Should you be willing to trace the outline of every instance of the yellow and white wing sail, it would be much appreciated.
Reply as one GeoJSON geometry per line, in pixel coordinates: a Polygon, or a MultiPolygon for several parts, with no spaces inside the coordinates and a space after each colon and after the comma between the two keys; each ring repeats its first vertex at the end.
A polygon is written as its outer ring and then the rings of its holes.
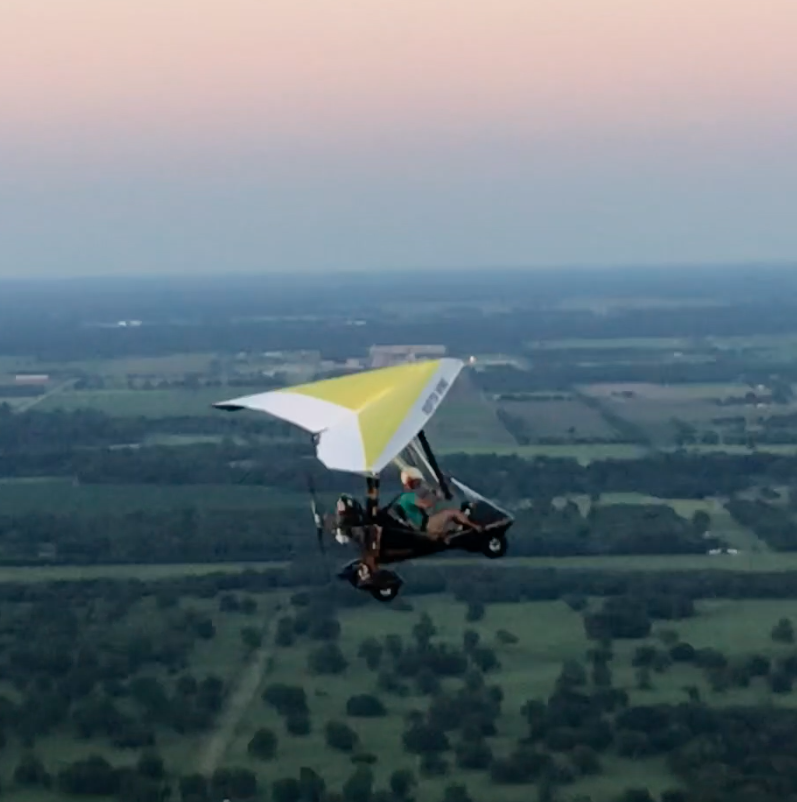
{"type": "Polygon", "coordinates": [[[423,428],[451,387],[465,364],[459,359],[445,358],[403,364],[253,395],[215,404],[216,408],[230,410],[250,409],[265,412],[317,435],[317,456],[328,469],[367,474],[379,474],[423,428]]]}

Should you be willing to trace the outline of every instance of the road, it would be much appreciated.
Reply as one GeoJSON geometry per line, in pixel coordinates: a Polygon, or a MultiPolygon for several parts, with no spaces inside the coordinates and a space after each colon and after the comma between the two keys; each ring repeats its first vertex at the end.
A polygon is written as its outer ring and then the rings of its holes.
{"type": "Polygon", "coordinates": [[[42,395],[33,398],[15,406],[14,411],[17,413],[22,413],[28,411],[47,399],[64,391],[72,386],[76,383],[77,379],[70,379],[56,386],[52,389],[42,395]]]}
{"type": "MultiPolygon", "coordinates": [[[[267,624],[263,630],[263,645],[251,655],[228,699],[225,707],[221,713],[216,728],[209,736],[200,754],[197,769],[198,773],[209,776],[218,768],[235,736],[241,721],[255,698],[265,671],[266,665],[271,649],[271,627],[267,624]]],[[[274,610],[267,610],[266,615],[269,620],[273,618],[274,610]]]]}

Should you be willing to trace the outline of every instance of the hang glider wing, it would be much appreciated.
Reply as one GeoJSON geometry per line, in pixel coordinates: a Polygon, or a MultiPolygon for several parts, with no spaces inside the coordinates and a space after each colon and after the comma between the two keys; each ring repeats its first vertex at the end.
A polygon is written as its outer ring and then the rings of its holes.
{"type": "Polygon", "coordinates": [[[411,363],[363,372],[239,398],[215,404],[216,408],[224,410],[248,409],[268,413],[315,435],[318,459],[329,469],[372,475],[378,474],[417,436],[435,412],[464,366],[462,360],[445,358],[411,363]]]}

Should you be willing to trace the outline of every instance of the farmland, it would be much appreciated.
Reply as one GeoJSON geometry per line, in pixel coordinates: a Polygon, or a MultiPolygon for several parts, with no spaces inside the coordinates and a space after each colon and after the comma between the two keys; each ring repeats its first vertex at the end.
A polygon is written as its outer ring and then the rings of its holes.
{"type": "MultiPolygon", "coordinates": [[[[200,320],[188,310],[157,312],[137,330],[96,323],[102,308],[66,317],[41,315],[42,331],[0,326],[0,392],[11,408],[0,410],[0,733],[0,784],[7,799],[32,802],[75,797],[69,764],[99,753],[115,768],[134,767],[145,779],[113,774],[100,796],[127,802],[159,802],[166,785],[180,802],[301,802],[291,788],[321,776],[331,792],[323,802],[394,802],[405,799],[395,772],[418,781],[417,802],[555,800],[700,802],[667,791],[706,791],[682,709],[713,717],[740,704],[744,716],[791,714],[797,665],[789,637],[771,636],[780,619],[797,619],[793,577],[797,574],[797,339],[794,310],[766,314],[723,284],[712,301],[639,292],[633,298],[548,296],[512,289],[444,294],[408,304],[395,286],[383,308],[337,286],[324,292],[329,315],[301,307],[253,309],[248,296],[200,320]],[[430,422],[427,432],[443,468],[516,513],[507,558],[492,563],[460,552],[399,567],[407,584],[395,605],[378,605],[333,579],[336,567],[353,555],[333,543],[320,555],[308,506],[308,483],[327,512],[340,492],[360,493],[360,480],[324,470],[313,457],[309,437],[254,413],[227,415],[211,408],[214,402],[369,366],[373,344],[436,342],[449,356],[474,357],[430,422]],[[555,725],[565,689],[607,704],[609,689],[625,701],[591,729],[555,725]],[[640,737],[631,720],[660,703],[683,742],[664,744],[640,737]],[[405,736],[413,725],[447,719],[442,762],[405,736]],[[491,722],[455,721],[457,699],[478,710],[491,686],[501,687],[500,709],[491,722]],[[308,711],[289,720],[273,701],[274,686],[302,686],[308,711]],[[19,762],[39,757],[51,776],[50,789],[15,778],[19,762]],[[349,699],[373,696],[386,710],[372,717],[351,713],[349,699]],[[357,744],[330,746],[330,720],[354,730],[357,744]],[[669,650],[685,642],[700,653],[692,660],[673,659],[669,650]],[[548,705],[548,731],[534,730],[539,704],[548,705]],[[376,641],[382,658],[376,669],[362,656],[376,641]],[[165,776],[151,777],[153,747],[164,763],[165,776]],[[52,651],[77,656],[67,667],[52,651]],[[399,637],[406,657],[391,655],[399,637]]],[[[764,781],[715,762],[713,781],[727,790],[764,781]]],[[[382,476],[385,496],[398,492],[394,470],[382,476]]],[[[718,731],[733,733],[733,722],[716,718],[718,731]]],[[[787,718],[780,733],[797,730],[787,718]]]]}
{"type": "MultiPolygon", "coordinates": [[[[310,769],[333,791],[343,788],[364,765],[375,790],[388,788],[398,770],[412,773],[419,802],[437,802],[452,783],[466,786],[472,799],[521,802],[545,786],[540,778],[502,782],[495,766],[510,757],[530,731],[523,705],[547,701],[568,675],[584,693],[594,692],[593,642],[585,638],[583,616],[600,608],[600,599],[585,599],[586,609],[564,601],[492,603],[477,614],[472,606],[446,595],[416,596],[400,607],[367,606],[359,609],[313,610],[313,596],[295,595],[255,593],[249,596],[259,612],[254,616],[224,602],[225,597],[181,599],[166,613],[147,595],[129,607],[121,624],[126,632],[157,631],[156,620],[175,619],[187,609],[213,623],[212,635],[196,640],[189,653],[184,675],[218,677],[227,691],[215,726],[189,735],[177,735],[165,725],[155,725],[156,749],[165,766],[165,781],[177,785],[181,777],[222,768],[251,771],[264,798],[277,801],[279,783],[310,769]],[[502,689],[494,734],[482,738],[491,756],[485,765],[460,766],[458,726],[447,726],[450,745],[440,754],[447,768],[428,770],[426,753],[409,750],[405,735],[417,716],[431,715],[440,694],[452,696],[476,682],[502,689]],[[398,685],[389,683],[392,640],[408,652],[417,639],[427,637],[433,649],[443,648],[450,654],[464,653],[470,665],[465,675],[457,672],[437,678],[439,690],[429,693],[421,674],[406,676],[398,685]],[[310,732],[290,734],[285,714],[268,701],[276,687],[302,688],[310,732]],[[371,718],[352,714],[348,700],[365,696],[379,700],[385,709],[371,718]],[[265,729],[275,736],[275,751],[265,758],[253,754],[249,745],[257,732],[265,729]],[[327,723],[338,722],[355,735],[353,746],[330,745],[327,723]],[[246,650],[241,639],[242,628],[262,629],[262,648],[246,650]],[[363,643],[380,643],[381,660],[369,666],[363,643]],[[338,654],[344,661],[321,662],[321,653],[338,654]],[[338,621],[308,632],[307,622],[338,621]],[[293,635],[285,640],[286,622],[293,635]]],[[[761,705],[788,710],[795,706],[792,693],[772,691],[764,675],[741,684],[720,685],[717,676],[694,662],[663,662],[654,670],[642,670],[639,661],[645,652],[664,653],[675,643],[685,643],[739,665],[754,655],[774,665],[793,654],[790,642],[774,640],[770,633],[779,620],[797,618],[797,601],[708,600],[697,603],[694,614],[677,621],[657,621],[647,637],[615,640],[608,663],[611,687],[626,694],[628,708],[680,704],[696,693],[712,709],[761,705]]],[[[661,753],[639,757],[628,753],[623,737],[600,750],[596,771],[557,774],[555,785],[561,798],[569,800],[586,795],[595,802],[615,802],[626,789],[646,788],[655,795],[684,785],[661,753]]],[[[91,755],[101,755],[116,767],[136,765],[137,751],[108,745],[102,737],[76,738],[67,726],[36,740],[35,754],[53,776],[91,755]]],[[[10,776],[25,752],[13,737],[4,750],[0,767],[8,799],[28,800],[32,796],[10,776]]],[[[568,765],[571,752],[550,742],[540,744],[559,764],[568,765]]],[[[142,674],[168,688],[175,680],[157,665],[142,674]]]]}

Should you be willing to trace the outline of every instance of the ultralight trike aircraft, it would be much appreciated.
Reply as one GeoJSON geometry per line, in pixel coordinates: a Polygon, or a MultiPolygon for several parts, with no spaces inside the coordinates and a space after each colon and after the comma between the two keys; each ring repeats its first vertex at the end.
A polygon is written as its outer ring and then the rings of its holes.
{"type": "Polygon", "coordinates": [[[362,475],[366,480],[366,497],[364,505],[346,494],[338,497],[335,519],[324,518],[313,498],[313,512],[320,543],[328,529],[342,545],[353,541],[360,548],[360,557],[345,566],[338,576],[358,588],[371,593],[378,601],[390,601],[396,597],[403,583],[398,574],[381,566],[453,550],[481,553],[490,558],[502,557],[507,549],[506,535],[514,520],[512,515],[457,480],[442,473],[423,430],[465,365],[460,359],[444,358],[375,369],[216,403],[215,408],[233,411],[246,409],[265,412],[310,432],[318,458],[327,468],[362,475]],[[459,525],[444,539],[430,537],[423,526],[415,527],[394,500],[380,507],[380,476],[391,463],[402,469],[419,468],[437,496],[452,501],[455,489],[463,497],[459,508],[476,528],[459,525]]]}

